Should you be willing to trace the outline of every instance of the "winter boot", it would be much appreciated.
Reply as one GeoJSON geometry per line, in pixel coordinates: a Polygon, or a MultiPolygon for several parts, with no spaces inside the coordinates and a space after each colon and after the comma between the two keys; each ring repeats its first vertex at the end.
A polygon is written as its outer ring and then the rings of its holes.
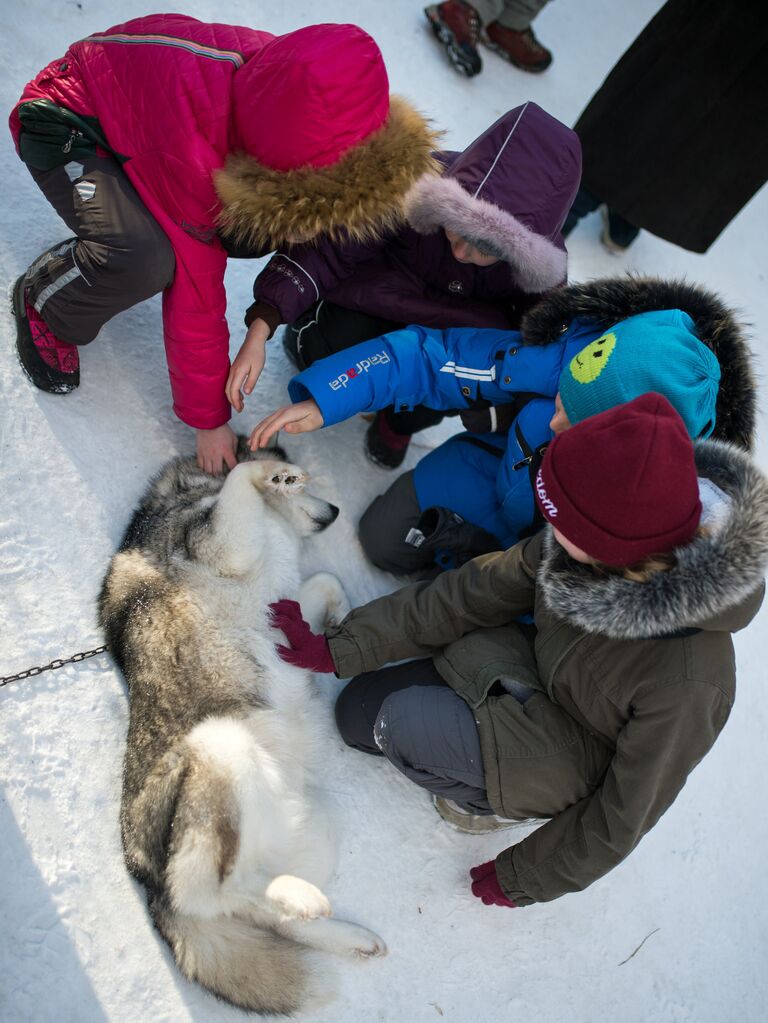
{"type": "Polygon", "coordinates": [[[452,800],[433,795],[433,803],[439,815],[456,830],[466,833],[479,835],[526,826],[537,825],[544,822],[538,819],[505,819],[491,813],[485,814],[473,813],[452,800]]]}
{"type": "Polygon", "coordinates": [[[425,7],[424,12],[436,37],[444,47],[451,61],[459,72],[469,77],[479,74],[482,69],[482,62],[477,47],[480,30],[480,19],[474,8],[462,0],[447,0],[443,2],[425,7]]]}
{"type": "Polygon", "coordinates": [[[601,233],[601,242],[608,251],[617,255],[626,251],[639,233],[639,229],[604,204],[601,208],[601,214],[603,225],[601,233]]]}
{"type": "Polygon", "coordinates": [[[368,457],[373,463],[383,468],[390,469],[398,468],[403,462],[411,439],[410,435],[396,434],[390,426],[385,409],[377,413],[365,434],[365,450],[368,457]]]}
{"type": "Polygon", "coordinates": [[[536,73],[544,71],[552,63],[553,57],[551,52],[540,44],[530,27],[524,30],[513,30],[495,21],[487,26],[482,35],[482,42],[517,67],[523,70],[536,73]]]}
{"type": "Polygon", "coordinates": [[[15,283],[12,298],[12,311],[16,321],[17,332],[16,339],[17,354],[22,367],[33,384],[40,389],[50,393],[66,394],[77,388],[80,381],[78,346],[66,343],[58,339],[28,300],[26,289],[26,275],[22,274],[15,283]]]}

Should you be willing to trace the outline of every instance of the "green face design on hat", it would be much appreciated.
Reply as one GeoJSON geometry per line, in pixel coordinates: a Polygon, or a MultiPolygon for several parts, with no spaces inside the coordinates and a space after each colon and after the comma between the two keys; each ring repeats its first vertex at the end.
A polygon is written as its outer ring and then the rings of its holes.
{"type": "Polygon", "coordinates": [[[612,333],[607,333],[589,344],[583,349],[570,361],[569,368],[572,376],[578,383],[585,384],[591,383],[597,379],[603,371],[609,360],[616,345],[616,335],[612,333]]]}

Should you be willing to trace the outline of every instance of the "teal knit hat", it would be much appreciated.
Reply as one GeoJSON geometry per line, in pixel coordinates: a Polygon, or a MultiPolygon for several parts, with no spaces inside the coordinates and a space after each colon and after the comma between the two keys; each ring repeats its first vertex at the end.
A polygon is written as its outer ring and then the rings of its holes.
{"type": "Polygon", "coordinates": [[[573,424],[649,392],[656,392],[665,396],[680,415],[692,439],[709,436],[715,427],[715,410],[720,378],[720,366],[714,354],[696,335],[692,319],[687,313],[675,309],[643,313],[620,321],[583,349],[566,365],[559,379],[560,398],[569,422],[573,424]]]}

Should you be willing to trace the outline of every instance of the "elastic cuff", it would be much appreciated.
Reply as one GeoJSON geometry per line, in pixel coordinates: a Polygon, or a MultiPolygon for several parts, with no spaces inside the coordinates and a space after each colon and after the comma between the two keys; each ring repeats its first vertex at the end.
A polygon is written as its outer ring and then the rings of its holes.
{"type": "Polygon", "coordinates": [[[186,425],[194,429],[212,430],[228,423],[232,419],[231,408],[227,402],[227,407],[226,411],[222,410],[219,414],[212,414],[206,417],[202,417],[192,414],[189,415],[181,413],[176,405],[173,406],[173,411],[177,418],[186,425]]]}
{"type": "Polygon", "coordinates": [[[268,304],[256,301],[246,311],[244,320],[247,327],[250,327],[253,322],[256,318],[261,318],[267,323],[270,329],[268,340],[272,337],[277,327],[281,325],[282,319],[278,310],[274,307],[268,304]]]}
{"type": "Polygon", "coordinates": [[[339,679],[349,678],[362,673],[366,668],[357,645],[350,637],[337,634],[341,626],[335,626],[336,634],[333,629],[326,630],[326,635],[332,660],[335,666],[335,674],[339,679]]]}
{"type": "Polygon", "coordinates": [[[532,899],[521,887],[513,863],[513,847],[509,847],[498,854],[495,861],[496,877],[505,896],[516,904],[516,907],[522,908],[534,904],[536,900],[532,899]]]}

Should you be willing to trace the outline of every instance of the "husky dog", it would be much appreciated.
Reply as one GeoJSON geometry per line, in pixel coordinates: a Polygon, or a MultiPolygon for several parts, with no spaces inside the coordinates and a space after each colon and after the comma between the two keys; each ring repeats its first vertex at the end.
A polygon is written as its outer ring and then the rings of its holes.
{"type": "Polygon", "coordinates": [[[305,473],[271,453],[240,462],[223,481],[202,473],[191,458],[173,461],[154,479],[132,520],[104,582],[99,603],[100,617],[111,651],[129,684],[130,708],[120,817],[127,868],[147,889],[150,913],[185,975],[231,1003],[250,1010],[287,1014],[327,999],[327,968],[311,949],[362,957],[386,954],[383,940],[360,926],[334,919],[322,888],[335,866],[331,831],[309,787],[324,740],[324,713],[307,672],[281,661],[275,648],[285,637],[270,624],[269,602],[297,596],[314,630],[343,617],[350,605],[336,577],[322,572],[300,586],[298,566],[300,539],[329,526],[339,513],[333,505],[304,493],[305,473]]]}

